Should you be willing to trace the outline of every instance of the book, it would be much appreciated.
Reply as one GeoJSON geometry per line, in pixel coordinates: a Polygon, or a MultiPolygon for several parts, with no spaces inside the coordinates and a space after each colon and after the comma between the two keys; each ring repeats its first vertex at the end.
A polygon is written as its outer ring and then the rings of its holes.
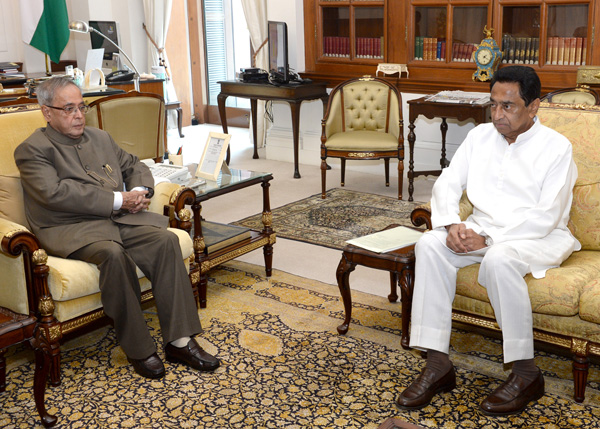
{"type": "Polygon", "coordinates": [[[239,226],[216,223],[203,220],[201,224],[205,245],[205,253],[209,254],[213,253],[230,245],[249,239],[251,236],[251,229],[239,226]]]}
{"type": "Polygon", "coordinates": [[[428,101],[450,103],[475,104],[484,104],[490,101],[490,94],[488,93],[473,92],[455,91],[442,91],[430,96],[425,100],[428,101]]]}
{"type": "Polygon", "coordinates": [[[378,253],[384,253],[399,249],[416,243],[420,238],[424,231],[416,230],[402,226],[389,229],[346,241],[346,243],[378,253]]]}

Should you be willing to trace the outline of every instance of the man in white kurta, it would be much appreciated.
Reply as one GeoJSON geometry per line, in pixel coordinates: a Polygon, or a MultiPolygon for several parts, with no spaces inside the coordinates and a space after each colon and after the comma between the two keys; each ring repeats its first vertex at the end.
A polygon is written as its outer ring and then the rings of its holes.
{"type": "Polygon", "coordinates": [[[572,158],[572,147],[567,138],[540,123],[535,115],[539,106],[540,84],[536,73],[530,67],[512,66],[499,70],[491,83],[492,123],[482,124],[471,131],[435,184],[431,201],[433,230],[425,234],[416,246],[415,282],[412,309],[410,346],[428,351],[427,365],[421,374],[398,398],[397,403],[403,409],[418,409],[428,404],[436,393],[451,390],[456,386],[454,370],[448,355],[451,330],[451,315],[458,269],[476,263],[481,263],[478,280],[486,289],[503,335],[504,362],[513,362],[513,371],[506,382],[481,403],[482,412],[492,415],[505,415],[522,411],[528,403],[544,395],[544,379],[534,360],[531,304],[524,276],[529,273],[538,278],[544,277],[546,270],[558,266],[575,250],[579,250],[581,246],[568,230],[567,225],[577,171],[572,158]],[[473,207],[473,214],[465,221],[461,221],[459,214],[459,201],[465,189],[473,207]]]}

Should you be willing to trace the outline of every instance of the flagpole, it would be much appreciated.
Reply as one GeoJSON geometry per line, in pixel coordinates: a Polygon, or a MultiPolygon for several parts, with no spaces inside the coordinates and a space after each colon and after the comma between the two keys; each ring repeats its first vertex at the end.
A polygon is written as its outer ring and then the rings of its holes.
{"type": "Polygon", "coordinates": [[[46,76],[50,76],[51,74],[51,67],[49,63],[49,58],[48,54],[45,54],[45,60],[46,72],[46,76]]]}

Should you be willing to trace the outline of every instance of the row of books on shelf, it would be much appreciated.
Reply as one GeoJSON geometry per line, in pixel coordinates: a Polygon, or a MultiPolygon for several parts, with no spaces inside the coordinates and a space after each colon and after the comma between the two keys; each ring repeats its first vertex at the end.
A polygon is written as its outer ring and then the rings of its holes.
{"type": "MultiPolygon", "coordinates": [[[[442,38],[419,37],[421,36],[415,38],[415,51],[414,60],[436,61],[444,61],[446,58],[446,40],[442,38]]],[[[471,43],[453,43],[452,48],[452,61],[467,62],[473,61],[472,59],[472,55],[478,45],[471,43]]]]}
{"type": "Polygon", "coordinates": [[[509,34],[504,34],[502,41],[502,63],[507,64],[539,64],[539,38],[523,37],[515,37],[509,34]]]}
{"type": "Polygon", "coordinates": [[[426,37],[419,36],[415,38],[414,57],[415,60],[435,61],[440,61],[445,60],[446,42],[444,38],[426,37]]]}
{"type": "MultiPolygon", "coordinates": [[[[370,38],[356,37],[356,58],[383,58],[382,47],[383,49],[383,37],[370,38]]],[[[323,38],[323,51],[324,56],[339,57],[349,57],[350,53],[350,40],[348,37],[334,36],[327,36],[323,38]]]]}
{"type": "Polygon", "coordinates": [[[587,43],[587,38],[577,37],[548,37],[547,47],[546,64],[565,65],[586,65],[587,43]]]}

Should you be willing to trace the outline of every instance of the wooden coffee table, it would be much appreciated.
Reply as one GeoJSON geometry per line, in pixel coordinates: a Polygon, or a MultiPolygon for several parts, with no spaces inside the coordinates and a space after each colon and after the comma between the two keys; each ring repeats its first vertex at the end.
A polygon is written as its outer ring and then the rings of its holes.
{"type": "MultiPolygon", "coordinates": [[[[390,284],[391,290],[387,300],[391,302],[396,302],[398,298],[396,288],[400,286],[402,310],[402,325],[401,344],[404,349],[409,349],[409,318],[404,316],[410,314],[414,281],[414,244],[400,249],[385,253],[377,253],[352,245],[347,245],[343,250],[342,256],[336,272],[336,276],[345,310],[345,321],[336,328],[340,334],[346,334],[351,320],[352,304],[349,280],[350,274],[358,265],[390,272],[390,284]]],[[[390,225],[386,229],[395,227],[400,225],[390,225]]]]}

